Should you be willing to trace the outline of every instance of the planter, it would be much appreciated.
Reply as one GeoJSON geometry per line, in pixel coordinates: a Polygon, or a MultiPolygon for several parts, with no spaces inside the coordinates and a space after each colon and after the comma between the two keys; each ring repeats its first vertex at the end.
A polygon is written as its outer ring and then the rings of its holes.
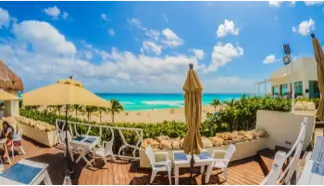
{"type": "Polygon", "coordinates": [[[58,143],[58,138],[56,133],[55,130],[46,132],[47,131],[41,131],[33,127],[29,126],[25,124],[20,123],[19,122],[18,127],[23,130],[23,135],[36,141],[46,146],[51,147],[58,143]]]}
{"type": "MultiPolygon", "coordinates": [[[[234,144],[236,150],[231,160],[232,161],[238,160],[250,157],[256,155],[258,151],[265,148],[266,144],[267,138],[260,138],[260,139],[249,141],[234,144]]],[[[148,159],[145,153],[145,149],[140,149],[139,152],[140,164],[140,168],[149,168],[151,167],[148,159]]],[[[219,147],[205,148],[209,153],[210,154],[212,154],[212,151],[218,149],[227,149],[227,146],[224,145],[219,147]]],[[[162,151],[164,152],[168,152],[169,158],[172,162],[173,160],[173,151],[180,151],[178,150],[156,150],[156,152],[162,151]]],[[[222,158],[224,157],[224,153],[217,153],[215,157],[218,158],[222,158]]],[[[163,160],[160,156],[156,156],[156,160],[159,161],[163,160]]]]}

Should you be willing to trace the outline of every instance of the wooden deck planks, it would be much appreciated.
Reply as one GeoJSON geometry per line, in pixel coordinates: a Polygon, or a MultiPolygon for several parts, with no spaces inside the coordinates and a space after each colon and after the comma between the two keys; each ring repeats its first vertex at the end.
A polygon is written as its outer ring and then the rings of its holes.
{"type": "MultiPolygon", "coordinates": [[[[145,185],[149,184],[151,174],[151,170],[138,168],[139,163],[135,161],[131,162],[128,162],[124,160],[118,160],[115,162],[109,161],[107,166],[102,167],[97,170],[91,170],[85,167],[85,164],[82,159],[78,164],[72,162],[72,167],[77,173],[78,177],[72,180],[73,184],[88,185],[145,185]]],[[[48,169],[52,182],[57,185],[63,183],[64,172],[67,167],[65,158],[64,159],[62,150],[56,147],[48,148],[38,144],[29,139],[24,139],[23,144],[27,155],[16,155],[11,165],[5,164],[5,169],[8,169],[12,165],[22,159],[28,159],[41,162],[48,163],[49,167],[48,169]]],[[[255,159],[249,159],[247,160],[241,160],[237,163],[235,163],[228,168],[228,174],[226,182],[222,171],[218,169],[213,169],[208,185],[220,184],[227,185],[259,185],[264,178],[263,172],[255,159]]],[[[169,185],[167,174],[159,173],[152,184],[162,184],[169,185]]],[[[179,183],[182,184],[186,184],[190,176],[189,169],[181,169],[179,183]]],[[[195,175],[196,183],[200,185],[204,179],[204,176],[200,175],[195,175]]],[[[174,185],[174,175],[172,178],[172,182],[174,185]]],[[[0,153],[2,153],[1,148],[0,153]]]]}

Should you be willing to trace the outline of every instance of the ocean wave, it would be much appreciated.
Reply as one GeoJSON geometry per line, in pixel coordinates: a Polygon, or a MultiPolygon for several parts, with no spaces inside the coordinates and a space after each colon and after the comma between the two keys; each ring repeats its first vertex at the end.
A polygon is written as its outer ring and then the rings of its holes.
{"type": "Polygon", "coordinates": [[[165,105],[179,107],[183,107],[184,103],[184,101],[180,100],[177,100],[173,101],[143,101],[140,103],[147,105],[165,105]]]}
{"type": "Polygon", "coordinates": [[[119,103],[127,105],[132,104],[136,104],[133,102],[126,101],[122,101],[119,103]]]}

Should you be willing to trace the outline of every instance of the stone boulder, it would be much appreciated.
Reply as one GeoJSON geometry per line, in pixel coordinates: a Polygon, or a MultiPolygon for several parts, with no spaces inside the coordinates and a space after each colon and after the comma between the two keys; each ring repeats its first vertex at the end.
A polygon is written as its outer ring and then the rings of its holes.
{"type": "Polygon", "coordinates": [[[172,148],[172,140],[162,140],[160,143],[160,149],[165,150],[171,150],[172,148]]]}
{"type": "Polygon", "coordinates": [[[171,139],[167,136],[158,136],[160,137],[156,137],[156,140],[161,143],[161,142],[165,140],[168,140],[171,139]]]}
{"type": "Polygon", "coordinates": [[[160,143],[155,140],[151,138],[147,138],[149,139],[144,139],[142,144],[142,148],[144,148],[144,149],[148,146],[150,145],[152,148],[152,149],[156,149],[159,148],[160,144],[160,143]]]}
{"type": "Polygon", "coordinates": [[[223,139],[216,136],[215,137],[211,137],[210,139],[215,147],[222,146],[224,144],[224,140],[223,139]]]}
{"type": "Polygon", "coordinates": [[[213,147],[213,142],[206,137],[202,137],[203,147],[204,148],[209,148],[213,147]]]}
{"type": "Polygon", "coordinates": [[[171,146],[172,144],[172,149],[181,149],[182,148],[182,144],[180,138],[174,138],[176,139],[172,139],[172,143],[171,146]]]}

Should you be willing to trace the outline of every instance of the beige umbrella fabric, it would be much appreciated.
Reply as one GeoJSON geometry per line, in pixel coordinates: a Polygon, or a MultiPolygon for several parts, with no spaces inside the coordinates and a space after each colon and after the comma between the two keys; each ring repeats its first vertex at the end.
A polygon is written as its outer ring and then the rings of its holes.
{"type": "Polygon", "coordinates": [[[187,131],[186,135],[184,139],[184,152],[187,154],[200,154],[201,149],[203,145],[199,129],[200,128],[202,108],[202,93],[203,87],[196,72],[193,69],[193,64],[189,64],[190,68],[187,75],[187,78],[183,87],[183,89],[185,92],[185,102],[184,106],[185,110],[185,115],[187,126],[187,131]]]}
{"type": "Polygon", "coordinates": [[[321,96],[321,97],[318,108],[317,109],[317,114],[316,114],[319,120],[324,121],[324,81],[324,57],[323,52],[318,40],[317,39],[314,34],[311,34],[312,38],[312,43],[313,45],[315,58],[317,62],[317,70],[318,84],[321,96]]]}
{"type": "Polygon", "coordinates": [[[15,95],[0,89],[0,101],[14,100],[18,100],[19,98],[19,97],[15,95]]]}
{"type": "Polygon", "coordinates": [[[81,83],[79,82],[76,84],[71,82],[78,82],[71,79],[70,83],[64,83],[68,81],[64,80],[58,81],[58,83],[43,87],[33,90],[22,95],[24,105],[32,106],[39,105],[72,105],[76,104],[109,108],[111,107],[111,103],[108,101],[99,97],[93,93],[83,88],[81,83]]]}

